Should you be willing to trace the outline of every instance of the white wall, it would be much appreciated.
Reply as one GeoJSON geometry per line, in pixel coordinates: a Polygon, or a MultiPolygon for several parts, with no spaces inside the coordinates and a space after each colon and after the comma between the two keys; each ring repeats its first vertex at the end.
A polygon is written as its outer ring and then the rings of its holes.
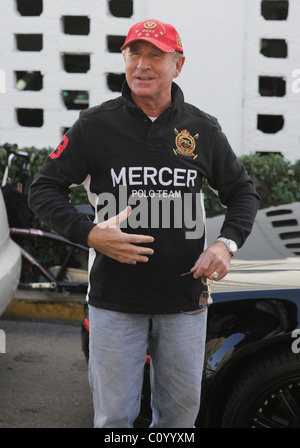
{"type": "Polygon", "coordinates": [[[183,8],[182,1],[134,0],[134,16],[129,19],[120,19],[109,16],[106,1],[90,0],[83,2],[76,0],[71,1],[71,9],[68,1],[44,0],[44,11],[40,17],[21,17],[15,10],[13,1],[7,2],[2,9],[2,44],[0,48],[3,57],[0,69],[4,67],[8,75],[7,93],[2,104],[6,113],[0,125],[0,140],[17,141],[20,145],[55,146],[60,138],[60,128],[70,126],[79,113],[64,110],[59,91],[66,89],[90,90],[90,104],[93,105],[117,95],[107,90],[105,82],[105,72],[110,71],[123,72],[123,60],[120,54],[113,55],[105,53],[105,34],[126,34],[132,24],[145,18],[156,18],[174,24],[182,36],[187,61],[178,82],[184,90],[186,100],[218,118],[232,145],[238,154],[241,154],[242,129],[243,59],[245,16],[245,0],[186,0],[183,8]],[[66,51],[91,51],[93,64],[90,72],[86,75],[71,75],[65,73],[60,65],[59,52],[66,51]],[[44,92],[18,92],[13,85],[13,70],[40,69],[44,75],[44,92]],[[61,33],[59,17],[66,14],[90,15],[91,19],[91,32],[88,37],[66,36],[61,33]],[[44,48],[41,53],[33,54],[18,52],[14,47],[14,32],[28,32],[33,29],[44,34],[44,48]],[[33,107],[45,107],[45,123],[43,128],[30,129],[18,126],[13,107],[28,107],[28,103],[33,107]]]}
{"type": "Polygon", "coordinates": [[[217,117],[233,148],[238,155],[259,151],[279,151],[291,160],[300,159],[300,95],[292,92],[291,87],[293,70],[300,69],[300,0],[289,0],[290,11],[288,21],[265,21],[260,14],[260,0],[134,0],[134,14],[130,19],[114,17],[108,12],[108,0],[43,0],[44,8],[41,17],[22,17],[16,12],[14,0],[1,0],[0,29],[0,72],[6,81],[5,90],[0,84],[0,144],[8,141],[17,143],[21,146],[56,147],[60,141],[62,128],[71,126],[78,116],[78,111],[66,110],[61,98],[61,91],[65,89],[89,90],[91,106],[119,95],[110,91],[106,86],[106,72],[120,72],[124,71],[122,55],[109,53],[106,49],[106,35],[126,35],[131,25],[146,18],[156,18],[173,24],[181,35],[186,56],[186,63],[177,81],[184,91],[186,101],[217,117]],[[260,97],[257,87],[258,75],[262,74],[283,74],[287,80],[287,95],[281,99],[260,97]],[[287,60],[274,60],[259,55],[259,38],[268,36],[279,37],[284,36],[288,42],[289,56],[287,60]],[[91,52],[91,70],[86,74],[68,74],[62,69],[61,52],[91,52]],[[41,92],[17,91],[13,72],[17,70],[40,70],[44,76],[44,88],[41,92]],[[61,15],[88,15],[91,21],[91,30],[89,36],[69,36],[62,33],[61,15]],[[280,111],[285,115],[285,128],[275,135],[265,135],[256,129],[257,114],[280,111]],[[39,107],[44,109],[44,126],[40,128],[26,128],[18,125],[15,112],[16,107],[39,107]],[[20,52],[16,49],[14,34],[21,33],[44,33],[44,49],[39,53],[20,52]]]}
{"type": "Polygon", "coordinates": [[[261,152],[276,151],[281,153],[291,161],[300,160],[300,91],[299,87],[295,90],[292,85],[295,80],[292,76],[294,70],[300,69],[300,0],[289,0],[289,11],[287,19],[283,21],[265,20],[260,13],[260,0],[247,0],[247,35],[245,51],[246,58],[245,63],[244,95],[243,150],[245,154],[257,151],[261,152]],[[260,76],[274,76],[283,77],[286,82],[286,95],[282,97],[264,97],[259,94],[258,87],[258,78],[260,76]],[[274,39],[286,39],[288,50],[287,58],[276,58],[264,57],[259,50],[261,38],[274,39]],[[284,115],[284,128],[275,134],[267,134],[257,129],[257,114],[284,115]]]}

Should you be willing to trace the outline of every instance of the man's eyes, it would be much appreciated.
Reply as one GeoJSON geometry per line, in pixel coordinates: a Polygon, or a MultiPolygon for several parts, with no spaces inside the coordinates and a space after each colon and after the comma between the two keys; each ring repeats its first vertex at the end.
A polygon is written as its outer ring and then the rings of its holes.
{"type": "MultiPolygon", "coordinates": [[[[164,56],[164,54],[159,52],[154,52],[149,55],[151,57],[159,58],[163,58],[164,56]]],[[[131,50],[130,53],[131,56],[140,56],[142,53],[140,51],[136,50],[131,50]]]]}
{"type": "Polygon", "coordinates": [[[130,50],[129,55],[131,56],[135,56],[140,54],[138,50],[130,50]]]}

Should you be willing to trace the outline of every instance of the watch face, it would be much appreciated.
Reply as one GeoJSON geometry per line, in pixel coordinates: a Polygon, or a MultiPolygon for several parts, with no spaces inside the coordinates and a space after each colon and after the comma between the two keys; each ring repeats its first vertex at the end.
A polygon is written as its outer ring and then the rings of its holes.
{"type": "Polygon", "coordinates": [[[233,241],[228,241],[229,245],[229,248],[230,252],[235,253],[237,250],[237,246],[235,242],[233,241]]]}
{"type": "Polygon", "coordinates": [[[224,242],[224,243],[227,247],[228,251],[233,255],[237,252],[238,248],[236,243],[235,242],[235,241],[222,237],[221,237],[217,239],[218,240],[224,242]]]}

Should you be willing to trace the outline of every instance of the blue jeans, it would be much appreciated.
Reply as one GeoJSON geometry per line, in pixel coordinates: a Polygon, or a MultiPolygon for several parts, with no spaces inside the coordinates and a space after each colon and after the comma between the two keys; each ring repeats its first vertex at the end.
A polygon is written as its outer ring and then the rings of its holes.
{"type": "Polygon", "coordinates": [[[190,428],[194,426],[199,409],[206,329],[207,310],[198,314],[188,313],[147,315],[143,314],[128,314],[105,310],[89,306],[90,336],[89,378],[94,400],[94,426],[100,428],[111,428],[132,427],[139,413],[145,361],[148,347],[151,355],[151,403],[153,420],[150,427],[190,428]]]}

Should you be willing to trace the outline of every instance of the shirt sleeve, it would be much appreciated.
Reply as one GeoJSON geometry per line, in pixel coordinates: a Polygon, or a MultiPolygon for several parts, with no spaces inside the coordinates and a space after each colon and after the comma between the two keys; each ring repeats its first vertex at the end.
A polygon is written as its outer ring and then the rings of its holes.
{"type": "Polygon", "coordinates": [[[70,203],[70,187],[75,184],[78,185],[82,184],[89,174],[88,160],[86,146],[81,120],[79,119],[70,129],[63,138],[59,146],[50,154],[45,163],[39,171],[31,186],[29,193],[29,205],[33,212],[59,234],[71,241],[75,243],[86,245],[89,232],[94,226],[87,216],[78,212],[76,208],[70,203]]]}
{"type": "Polygon", "coordinates": [[[210,187],[215,190],[219,197],[221,203],[226,209],[225,219],[219,233],[225,237],[234,240],[237,244],[239,248],[244,244],[252,229],[257,212],[260,200],[259,196],[251,179],[243,166],[237,159],[225,135],[219,126],[217,126],[213,138],[209,175],[206,177],[210,187]]]}

